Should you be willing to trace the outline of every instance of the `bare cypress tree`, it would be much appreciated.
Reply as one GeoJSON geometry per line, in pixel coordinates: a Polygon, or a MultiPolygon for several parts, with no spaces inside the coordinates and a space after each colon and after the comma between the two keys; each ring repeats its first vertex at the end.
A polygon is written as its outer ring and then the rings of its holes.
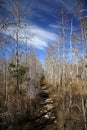
{"type": "MultiPolygon", "coordinates": [[[[17,1],[12,1],[12,8],[13,6],[12,11],[15,23],[17,24],[14,25],[13,23],[13,28],[15,31],[15,36],[16,50],[16,77],[17,75],[16,80],[16,87],[15,92],[19,92],[20,90],[19,75],[19,63],[20,65],[19,60],[19,44],[20,34],[19,33],[22,27],[23,21],[23,17],[30,12],[31,8],[31,5],[30,5],[28,10],[26,10],[26,11],[21,8],[23,7],[21,7],[19,2],[17,1]]],[[[26,47],[27,49],[27,46],[26,47]]]]}
{"type": "Polygon", "coordinates": [[[8,98],[8,92],[7,79],[7,64],[6,51],[6,44],[8,41],[7,42],[8,38],[7,40],[4,36],[2,36],[1,43],[3,53],[2,58],[2,75],[3,89],[5,102],[5,106],[7,104],[8,98]]]}
{"type": "Polygon", "coordinates": [[[86,115],[87,111],[86,113],[87,109],[87,99],[84,99],[84,93],[86,89],[86,85],[85,82],[84,82],[87,77],[86,78],[85,71],[87,74],[87,72],[86,68],[87,70],[86,65],[85,59],[86,61],[86,57],[87,53],[86,55],[87,51],[87,47],[86,49],[85,51],[85,46],[86,45],[87,46],[87,35],[86,34],[87,30],[87,26],[86,21],[87,21],[87,17],[83,15],[83,12],[86,10],[82,9],[84,10],[80,10],[81,15],[80,18],[81,30],[82,38],[83,52],[83,62],[84,60],[83,64],[83,68],[82,79],[83,83],[82,88],[82,108],[84,119],[85,124],[84,122],[85,130],[87,130],[87,119],[86,115]],[[84,42],[85,44],[85,45],[84,46],[84,42]]]}
{"type": "Polygon", "coordinates": [[[72,103],[72,31],[73,33],[72,26],[72,18],[71,20],[71,25],[70,38],[70,66],[71,64],[70,68],[71,66],[70,77],[70,96],[69,109],[71,107],[72,103]]]}

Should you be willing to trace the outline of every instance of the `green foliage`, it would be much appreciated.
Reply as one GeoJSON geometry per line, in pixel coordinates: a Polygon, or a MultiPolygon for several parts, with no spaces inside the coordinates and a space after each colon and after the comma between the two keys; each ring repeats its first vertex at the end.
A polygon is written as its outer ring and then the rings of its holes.
{"type": "Polygon", "coordinates": [[[11,63],[9,64],[9,68],[15,68],[17,66],[15,64],[11,63]]]}
{"type": "Polygon", "coordinates": [[[28,67],[22,66],[21,67],[20,65],[19,69],[18,73],[19,71],[19,76],[24,76],[28,70],[28,67]]]}
{"type": "Polygon", "coordinates": [[[15,79],[16,81],[18,79],[20,84],[21,83],[22,83],[25,78],[26,77],[24,77],[28,70],[28,67],[20,65],[19,65],[17,69],[17,66],[15,64],[11,63],[9,65],[9,69],[10,77],[15,79]]]}

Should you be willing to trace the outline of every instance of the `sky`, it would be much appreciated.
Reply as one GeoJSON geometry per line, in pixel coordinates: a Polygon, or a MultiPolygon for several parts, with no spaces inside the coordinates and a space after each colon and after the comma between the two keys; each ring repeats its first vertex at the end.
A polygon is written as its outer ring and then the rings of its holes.
{"type": "MultiPolygon", "coordinates": [[[[59,28],[58,20],[60,21],[60,17],[59,13],[61,9],[61,8],[65,10],[70,15],[71,12],[74,12],[74,10],[72,6],[72,0],[18,0],[20,4],[23,8],[25,11],[31,4],[31,10],[28,16],[27,14],[25,18],[24,16],[24,23],[22,24],[26,25],[25,29],[21,29],[19,32],[20,37],[22,37],[26,35],[26,37],[31,37],[29,36],[33,35],[31,39],[28,39],[28,45],[30,45],[30,44],[34,46],[36,53],[42,64],[44,64],[44,59],[46,55],[46,49],[48,45],[48,44],[57,42],[58,36],[58,26],[59,28]],[[59,19],[56,18],[58,15],[59,19]]],[[[12,34],[14,34],[15,30],[13,26],[11,26],[13,25],[9,26],[7,31],[3,32],[7,35],[12,34]]],[[[11,10],[11,4],[8,2],[11,0],[7,0],[7,3],[6,8],[9,10],[11,10]]],[[[73,0],[73,6],[76,8],[77,5],[79,5],[78,0],[73,0]]],[[[81,1],[83,4],[85,9],[87,9],[87,1],[85,0],[81,0],[81,1]]],[[[25,39],[20,39],[19,41],[20,43],[24,42],[25,44],[25,39]]],[[[0,14],[1,17],[5,16],[4,15],[3,10],[0,14]]],[[[8,11],[7,14],[5,15],[8,15],[8,11]]],[[[76,15],[75,18],[77,17],[76,15]]],[[[74,24],[76,24],[75,22],[74,24]]]]}

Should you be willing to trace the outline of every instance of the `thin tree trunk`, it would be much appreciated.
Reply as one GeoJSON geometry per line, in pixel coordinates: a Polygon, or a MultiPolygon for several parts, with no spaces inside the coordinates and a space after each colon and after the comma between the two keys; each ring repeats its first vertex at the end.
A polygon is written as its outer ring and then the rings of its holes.
{"type": "Polygon", "coordinates": [[[70,72],[70,98],[69,105],[69,109],[71,109],[72,101],[72,18],[71,20],[71,26],[70,39],[70,69],[71,67],[70,72]]]}

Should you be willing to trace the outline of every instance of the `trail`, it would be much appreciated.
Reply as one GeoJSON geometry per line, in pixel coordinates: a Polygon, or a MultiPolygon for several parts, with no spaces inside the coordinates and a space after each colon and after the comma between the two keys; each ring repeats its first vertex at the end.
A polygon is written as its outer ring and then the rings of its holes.
{"type": "Polygon", "coordinates": [[[54,102],[52,98],[50,98],[50,93],[47,86],[44,85],[42,86],[41,87],[39,95],[40,99],[39,106],[40,104],[40,110],[38,115],[34,118],[25,126],[25,130],[48,130],[48,129],[52,130],[56,130],[56,118],[55,113],[54,102]]]}

